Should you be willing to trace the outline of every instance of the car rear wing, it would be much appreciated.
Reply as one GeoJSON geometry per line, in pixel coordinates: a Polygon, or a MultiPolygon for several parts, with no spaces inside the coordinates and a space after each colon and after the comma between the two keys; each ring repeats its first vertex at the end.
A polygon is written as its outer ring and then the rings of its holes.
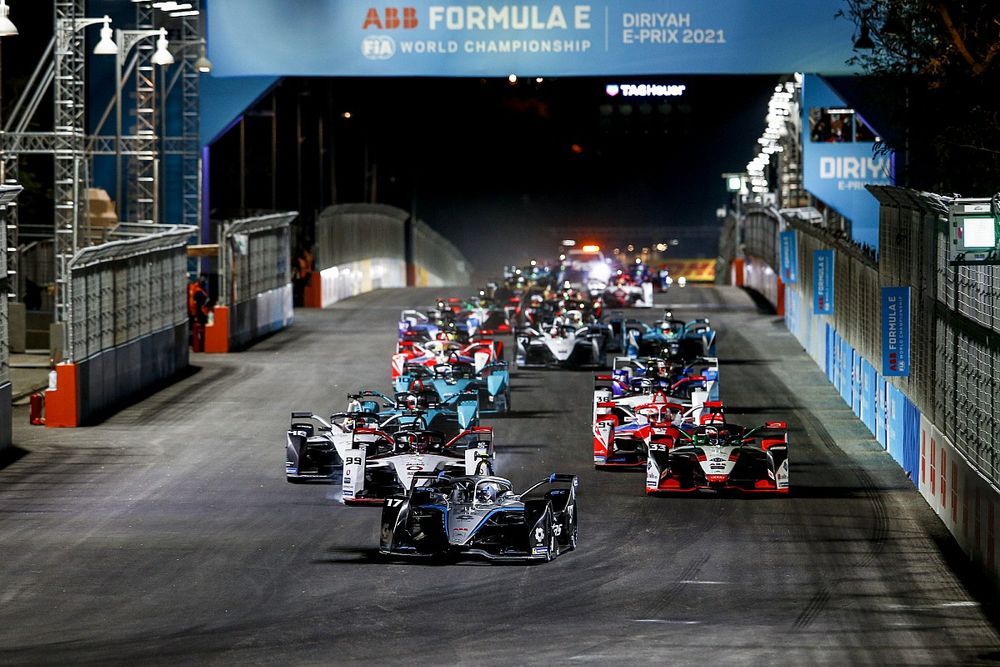
{"type": "Polygon", "coordinates": [[[308,420],[317,422],[322,425],[323,428],[328,429],[332,428],[331,424],[321,417],[309,411],[293,411],[291,414],[291,422],[293,423],[297,420],[308,420]]]}
{"type": "Polygon", "coordinates": [[[520,497],[526,496],[536,489],[544,485],[559,484],[568,484],[574,489],[578,488],[579,482],[578,475],[558,473],[552,473],[547,477],[537,482],[518,495],[520,497]]]}

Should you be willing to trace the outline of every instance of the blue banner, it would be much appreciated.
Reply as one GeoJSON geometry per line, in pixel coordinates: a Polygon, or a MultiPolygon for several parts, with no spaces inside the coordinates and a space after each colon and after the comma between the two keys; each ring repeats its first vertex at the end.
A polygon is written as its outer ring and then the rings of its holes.
{"type": "Polygon", "coordinates": [[[892,156],[874,154],[875,143],[880,138],[872,127],[817,75],[806,75],[803,85],[802,123],[803,167],[803,183],[806,190],[850,220],[852,240],[859,243],[878,249],[878,201],[865,189],[866,185],[890,185],[894,183],[892,156]]]}
{"type": "Polygon", "coordinates": [[[797,282],[798,267],[797,266],[797,242],[796,233],[793,229],[779,233],[780,247],[780,261],[781,265],[780,278],[785,284],[792,284],[797,282]]]}
{"type": "Polygon", "coordinates": [[[908,376],[910,369],[910,287],[883,287],[881,291],[882,317],[882,376],[908,376]]]}
{"type": "Polygon", "coordinates": [[[834,250],[814,250],[813,255],[813,277],[814,281],[813,288],[813,314],[828,315],[833,314],[834,276],[834,250]]]}
{"type": "MultiPolygon", "coordinates": [[[[207,0],[209,58],[214,62],[212,77],[279,76],[438,76],[505,77],[511,73],[523,76],[722,74],[778,74],[796,71],[848,74],[855,71],[845,63],[852,55],[852,22],[836,15],[843,9],[841,0],[633,0],[504,2],[500,0],[406,0],[398,4],[357,0],[207,0]]],[[[624,83],[647,83],[633,79],[624,83]]]]}

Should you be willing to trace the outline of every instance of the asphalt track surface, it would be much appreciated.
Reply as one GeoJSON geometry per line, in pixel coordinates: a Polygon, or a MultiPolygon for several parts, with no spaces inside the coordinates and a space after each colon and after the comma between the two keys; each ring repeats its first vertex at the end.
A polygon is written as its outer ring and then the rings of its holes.
{"type": "Polygon", "coordinates": [[[386,664],[555,665],[594,664],[807,665],[990,664],[1000,659],[1000,645],[991,594],[961,562],[953,542],[903,474],[871,439],[776,317],[757,313],[749,299],[733,289],[690,288],[666,295],[684,317],[707,312],[719,332],[723,399],[748,422],[785,418],[791,426],[791,497],[644,497],[641,472],[595,472],[591,465],[589,418],[592,372],[523,371],[514,375],[513,417],[495,420],[500,472],[522,486],[554,471],[580,474],[580,548],[546,565],[501,565],[478,562],[443,565],[383,561],[377,554],[379,509],[341,507],[329,485],[288,485],[283,476],[283,437],[291,409],[342,410],[347,390],[388,387],[389,359],[401,307],[429,305],[440,290],[387,290],[352,299],[325,311],[298,311],[295,325],[239,354],[194,357],[197,373],[93,427],[71,430],[28,428],[26,414],[16,413],[16,451],[0,474],[0,664],[386,664]]]}

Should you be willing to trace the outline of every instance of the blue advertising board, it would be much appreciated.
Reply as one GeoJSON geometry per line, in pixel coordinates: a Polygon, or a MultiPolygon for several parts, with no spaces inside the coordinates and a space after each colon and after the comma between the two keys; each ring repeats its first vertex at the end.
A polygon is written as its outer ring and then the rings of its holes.
{"type": "Polygon", "coordinates": [[[796,233],[793,229],[779,233],[780,251],[780,262],[781,266],[780,279],[787,284],[792,284],[797,282],[798,267],[797,266],[797,242],[796,233]]]}
{"type": "Polygon", "coordinates": [[[842,8],[842,0],[634,0],[505,2],[500,0],[409,0],[397,3],[348,0],[207,0],[209,58],[214,62],[213,77],[286,76],[506,76],[512,73],[525,76],[719,74],[777,74],[798,71],[847,74],[855,71],[845,63],[851,56],[853,22],[837,15],[842,8]]]}
{"type": "Polygon", "coordinates": [[[813,314],[828,315],[833,314],[834,282],[834,250],[814,250],[813,255],[813,277],[814,281],[813,290],[813,314]]]}
{"type": "Polygon", "coordinates": [[[882,376],[908,376],[910,369],[910,287],[883,287],[881,291],[882,319],[882,376]]]}
{"type": "Polygon", "coordinates": [[[893,167],[891,155],[876,155],[874,150],[878,136],[861,115],[853,110],[820,76],[808,75],[804,78],[802,111],[803,183],[806,190],[850,220],[852,240],[878,249],[878,201],[865,189],[865,185],[890,185],[894,183],[893,167]]]}

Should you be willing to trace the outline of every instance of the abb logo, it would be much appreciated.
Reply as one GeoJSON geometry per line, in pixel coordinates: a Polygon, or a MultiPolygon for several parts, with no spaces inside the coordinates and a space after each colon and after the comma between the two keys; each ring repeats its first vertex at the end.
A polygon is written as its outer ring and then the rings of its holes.
{"type": "Polygon", "coordinates": [[[405,7],[401,8],[385,7],[380,15],[378,8],[369,8],[362,27],[365,31],[371,27],[381,30],[406,29],[413,29],[419,26],[415,7],[405,7]]]}

